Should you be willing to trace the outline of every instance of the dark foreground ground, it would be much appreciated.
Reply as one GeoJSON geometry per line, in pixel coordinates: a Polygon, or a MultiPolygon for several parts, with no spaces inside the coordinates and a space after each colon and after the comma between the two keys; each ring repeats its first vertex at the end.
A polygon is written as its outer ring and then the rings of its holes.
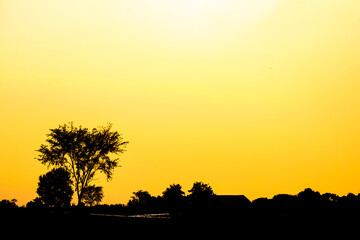
{"type": "Polygon", "coordinates": [[[228,236],[234,239],[271,237],[291,239],[295,237],[318,238],[324,239],[330,237],[330,239],[341,237],[357,238],[360,228],[360,218],[356,215],[344,218],[334,218],[327,216],[283,216],[275,218],[260,216],[252,217],[247,215],[246,219],[239,217],[226,217],[196,216],[183,218],[155,219],[107,216],[97,216],[81,213],[69,213],[43,212],[31,211],[24,209],[19,209],[14,211],[0,213],[1,223],[0,227],[2,235],[10,234],[11,238],[32,237],[39,239],[57,238],[61,239],[66,238],[79,238],[83,239],[110,238],[116,239],[127,238],[141,239],[146,237],[153,237],[171,239],[203,239],[221,236],[222,238],[228,236]]]}

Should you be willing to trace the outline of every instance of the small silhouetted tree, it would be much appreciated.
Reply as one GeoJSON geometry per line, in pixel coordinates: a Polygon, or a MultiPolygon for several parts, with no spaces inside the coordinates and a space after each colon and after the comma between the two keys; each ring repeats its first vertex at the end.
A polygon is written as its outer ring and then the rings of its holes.
{"type": "Polygon", "coordinates": [[[184,207],[186,203],[186,199],[185,194],[182,190],[182,186],[179,184],[174,184],[169,186],[163,193],[163,198],[165,206],[172,214],[177,214],[184,207]]]}
{"type": "Polygon", "coordinates": [[[215,195],[210,185],[206,184],[202,182],[196,182],[192,185],[194,186],[189,190],[189,196],[188,196],[190,200],[193,204],[202,204],[207,202],[211,200],[215,195]]]}
{"type": "Polygon", "coordinates": [[[95,173],[100,172],[104,173],[109,181],[112,177],[113,171],[119,164],[119,158],[112,158],[113,154],[118,154],[123,153],[128,142],[123,140],[120,134],[116,131],[111,131],[111,123],[104,127],[95,128],[89,130],[80,126],[76,128],[71,122],[50,130],[46,140],[47,144],[42,144],[38,152],[40,153],[37,159],[44,165],[58,167],[62,167],[69,172],[74,183],[74,189],[77,194],[78,202],[78,206],[81,202],[84,194],[84,190],[90,183],[94,179],[95,173]]]}
{"type": "Polygon", "coordinates": [[[298,197],[300,200],[310,202],[317,201],[319,200],[321,196],[319,192],[317,191],[315,191],[310,188],[306,188],[306,189],[298,193],[298,197]]]}
{"type": "Polygon", "coordinates": [[[338,195],[331,193],[326,193],[324,194],[320,197],[326,201],[333,203],[337,203],[339,201],[340,197],[338,195]]]}
{"type": "Polygon", "coordinates": [[[202,182],[195,182],[189,192],[188,198],[190,202],[190,208],[193,215],[200,217],[205,218],[209,217],[211,212],[214,208],[216,203],[215,195],[210,185],[206,184],[202,182]]]}
{"type": "Polygon", "coordinates": [[[134,192],[133,191],[133,196],[131,196],[131,198],[128,203],[128,207],[130,207],[130,209],[140,212],[144,211],[149,210],[153,201],[154,197],[152,197],[148,191],[138,190],[140,191],[134,192]]]}
{"type": "Polygon", "coordinates": [[[321,194],[317,191],[315,191],[310,188],[306,188],[306,189],[298,193],[298,198],[301,209],[301,214],[305,215],[318,216],[323,216],[325,211],[323,202],[321,196],[321,194]]]}
{"type": "Polygon", "coordinates": [[[144,205],[148,203],[152,197],[148,191],[138,190],[140,191],[134,192],[133,191],[133,196],[131,196],[131,198],[128,204],[133,205],[144,205]]]}
{"type": "Polygon", "coordinates": [[[104,195],[103,192],[103,188],[100,186],[90,185],[90,186],[85,187],[83,195],[84,203],[92,207],[94,203],[97,204],[99,204],[102,200],[104,195]]]}
{"type": "Polygon", "coordinates": [[[26,204],[26,208],[41,208],[45,207],[45,206],[40,198],[41,197],[36,197],[36,198],[26,204]]]}
{"type": "Polygon", "coordinates": [[[0,203],[0,209],[10,209],[19,207],[17,205],[17,200],[15,199],[10,200],[4,199],[5,200],[1,200],[0,203]]]}
{"type": "Polygon", "coordinates": [[[65,207],[70,206],[71,199],[73,194],[72,185],[72,181],[68,172],[63,168],[58,168],[50,171],[44,175],[41,175],[39,178],[38,187],[36,192],[39,196],[36,202],[40,202],[46,206],[51,207],[65,207]]]}

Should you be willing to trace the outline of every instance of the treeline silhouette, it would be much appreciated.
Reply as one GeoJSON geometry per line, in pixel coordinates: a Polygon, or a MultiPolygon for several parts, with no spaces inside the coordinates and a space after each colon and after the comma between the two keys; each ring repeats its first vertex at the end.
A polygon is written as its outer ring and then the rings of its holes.
{"type": "Polygon", "coordinates": [[[140,190],[135,192],[127,204],[116,204],[76,205],[61,207],[46,206],[40,202],[31,201],[24,206],[18,207],[16,199],[0,201],[0,218],[6,223],[2,225],[4,230],[16,231],[21,227],[28,230],[37,229],[60,233],[66,236],[75,232],[80,236],[92,237],[94,230],[104,234],[115,234],[120,231],[124,234],[139,234],[145,236],[150,232],[174,235],[181,234],[180,229],[184,229],[183,236],[187,238],[187,234],[192,233],[201,238],[212,237],[213,233],[220,234],[227,233],[232,236],[240,230],[242,234],[255,237],[283,236],[287,237],[289,233],[306,236],[316,234],[323,237],[330,236],[334,233],[351,236],[357,232],[360,221],[360,194],[356,195],[351,193],[345,196],[340,196],[330,193],[323,194],[308,188],[295,195],[283,194],[276,195],[272,198],[259,198],[251,201],[243,195],[216,195],[210,185],[200,182],[195,182],[191,189],[185,194],[180,184],[169,185],[160,196],[152,196],[148,191],[140,190]]]}
{"type": "Polygon", "coordinates": [[[121,216],[125,217],[134,215],[167,213],[166,216],[173,220],[180,220],[195,221],[199,220],[214,221],[218,220],[225,221],[236,221],[240,222],[249,221],[265,221],[297,220],[316,221],[321,220],[332,221],[336,221],[340,219],[358,219],[360,216],[360,194],[356,195],[352,193],[341,197],[332,193],[327,193],[321,194],[317,191],[307,188],[295,195],[283,194],[279,194],[270,199],[266,198],[259,198],[252,201],[248,200],[244,195],[216,195],[213,191],[210,185],[200,182],[195,182],[192,188],[188,191],[188,195],[183,191],[181,185],[177,184],[170,185],[160,196],[152,196],[148,191],[140,190],[135,192],[127,204],[98,204],[94,206],[83,206],[51,207],[32,201],[21,207],[18,206],[16,199],[0,201],[0,213],[4,214],[8,212],[26,210],[33,213],[46,212],[91,214],[121,216]]]}
{"type": "Polygon", "coordinates": [[[201,221],[216,222],[227,222],[240,223],[251,222],[255,223],[283,222],[290,221],[297,222],[301,221],[305,223],[324,222],[335,223],[341,221],[360,219],[360,194],[356,195],[352,193],[342,197],[332,193],[321,194],[317,191],[307,188],[295,195],[283,194],[276,195],[272,198],[259,198],[251,201],[243,195],[216,195],[212,191],[206,192],[208,185],[199,182],[194,184],[202,185],[199,190],[193,187],[189,192],[189,195],[185,195],[171,187],[164,191],[163,196],[152,196],[146,191],[139,191],[134,193],[134,195],[127,205],[117,204],[109,205],[105,204],[97,205],[88,210],[94,213],[131,215],[135,214],[158,213],[169,213],[171,218],[175,220],[191,222],[201,221]],[[169,189],[175,190],[171,193],[169,189]]]}

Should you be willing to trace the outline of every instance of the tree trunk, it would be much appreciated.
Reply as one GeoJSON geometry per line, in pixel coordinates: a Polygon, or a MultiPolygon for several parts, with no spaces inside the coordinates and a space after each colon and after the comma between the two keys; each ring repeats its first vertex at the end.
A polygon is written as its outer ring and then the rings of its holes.
{"type": "Polygon", "coordinates": [[[81,203],[82,197],[83,193],[82,195],[82,189],[79,194],[78,192],[78,201],[77,206],[82,206],[82,201],[81,203]]]}
{"type": "Polygon", "coordinates": [[[79,184],[77,182],[76,185],[76,189],[78,200],[77,207],[78,205],[78,207],[82,205],[81,202],[83,196],[82,189],[79,188],[79,184]]]}

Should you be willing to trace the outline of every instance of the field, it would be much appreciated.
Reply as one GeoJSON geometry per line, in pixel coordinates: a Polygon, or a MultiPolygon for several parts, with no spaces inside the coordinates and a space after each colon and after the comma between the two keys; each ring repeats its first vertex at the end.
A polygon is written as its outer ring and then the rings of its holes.
{"type": "Polygon", "coordinates": [[[355,216],[352,218],[329,218],[325,215],[321,216],[283,216],[277,217],[255,216],[231,216],[197,216],[182,218],[152,218],[137,216],[139,217],[91,215],[87,213],[75,212],[37,211],[26,209],[17,209],[0,213],[2,224],[1,226],[3,234],[7,233],[17,236],[48,238],[49,237],[58,237],[62,238],[75,237],[87,238],[102,237],[121,238],[127,236],[135,239],[153,236],[164,237],[169,239],[178,238],[202,238],[214,236],[241,236],[266,237],[273,236],[277,237],[314,236],[324,237],[325,236],[350,236],[357,232],[359,224],[359,217],[355,216]]]}

